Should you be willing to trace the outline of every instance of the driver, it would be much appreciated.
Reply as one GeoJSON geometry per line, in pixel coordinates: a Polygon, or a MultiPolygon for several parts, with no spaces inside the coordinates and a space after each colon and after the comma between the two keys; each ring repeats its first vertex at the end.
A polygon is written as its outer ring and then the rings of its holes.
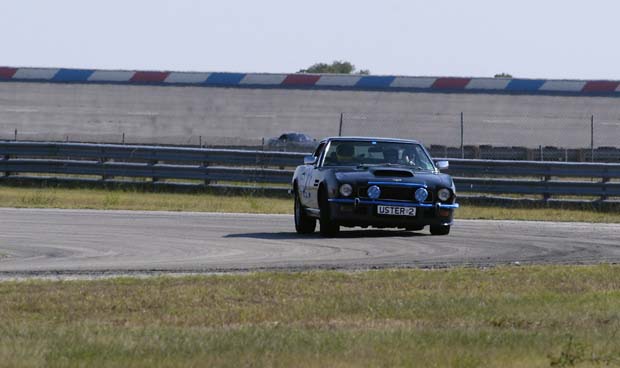
{"type": "Polygon", "coordinates": [[[414,150],[410,148],[403,150],[403,160],[406,164],[410,165],[417,166],[417,158],[414,150]]]}

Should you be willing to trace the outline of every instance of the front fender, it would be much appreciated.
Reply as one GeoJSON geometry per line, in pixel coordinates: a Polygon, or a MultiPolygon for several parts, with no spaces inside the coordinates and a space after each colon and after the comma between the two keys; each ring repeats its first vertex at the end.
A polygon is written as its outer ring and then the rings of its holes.
{"type": "Polygon", "coordinates": [[[319,185],[323,187],[326,190],[328,198],[334,198],[338,196],[338,191],[339,183],[333,170],[329,169],[323,171],[322,179],[319,185]]]}

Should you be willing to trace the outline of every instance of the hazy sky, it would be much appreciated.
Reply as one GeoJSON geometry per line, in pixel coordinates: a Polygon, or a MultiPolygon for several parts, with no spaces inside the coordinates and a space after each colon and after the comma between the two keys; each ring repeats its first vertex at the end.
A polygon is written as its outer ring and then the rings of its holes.
{"type": "Polygon", "coordinates": [[[505,71],[517,77],[584,79],[620,79],[620,51],[619,36],[620,2],[616,0],[573,1],[569,0],[468,1],[324,0],[303,1],[267,0],[255,1],[137,0],[2,0],[0,16],[0,66],[74,67],[81,68],[255,72],[293,72],[317,62],[347,60],[376,74],[451,76],[491,76],[505,71]]]}

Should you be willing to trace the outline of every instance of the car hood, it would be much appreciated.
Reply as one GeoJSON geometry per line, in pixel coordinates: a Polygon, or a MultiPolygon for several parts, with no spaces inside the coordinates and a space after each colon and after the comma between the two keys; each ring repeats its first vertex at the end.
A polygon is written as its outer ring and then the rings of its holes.
{"type": "Polygon", "coordinates": [[[408,183],[422,184],[431,187],[439,186],[452,187],[452,180],[450,176],[446,174],[437,173],[429,171],[415,171],[404,168],[384,166],[378,166],[369,168],[333,168],[337,181],[344,183],[355,183],[359,184],[366,183],[370,181],[381,182],[408,183]]]}

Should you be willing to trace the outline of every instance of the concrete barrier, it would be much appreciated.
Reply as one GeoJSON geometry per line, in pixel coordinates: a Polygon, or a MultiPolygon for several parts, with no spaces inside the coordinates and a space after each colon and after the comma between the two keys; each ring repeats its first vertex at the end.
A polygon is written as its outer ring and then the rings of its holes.
{"type": "Polygon", "coordinates": [[[429,145],[460,146],[460,113],[464,113],[464,141],[467,145],[522,146],[533,148],[540,146],[582,148],[590,145],[590,116],[595,115],[594,146],[617,146],[620,123],[620,106],[614,81],[606,84],[583,82],[578,93],[567,94],[559,90],[562,83],[549,84],[546,80],[532,93],[533,82],[507,82],[502,90],[495,80],[432,78],[427,80],[394,77],[386,88],[386,80],[368,79],[362,83],[359,76],[321,76],[310,88],[288,75],[240,75],[234,78],[231,74],[211,73],[207,79],[211,82],[197,86],[192,81],[202,80],[203,75],[180,73],[163,74],[109,71],[75,74],[65,70],[18,70],[0,84],[0,139],[46,140],[121,143],[148,143],[186,145],[260,145],[263,138],[273,137],[288,131],[301,131],[317,138],[338,134],[340,117],[343,112],[343,134],[415,138],[429,145]],[[350,78],[358,78],[350,90],[335,85],[351,83],[350,78]],[[477,93],[487,86],[486,93],[477,93]]]}

